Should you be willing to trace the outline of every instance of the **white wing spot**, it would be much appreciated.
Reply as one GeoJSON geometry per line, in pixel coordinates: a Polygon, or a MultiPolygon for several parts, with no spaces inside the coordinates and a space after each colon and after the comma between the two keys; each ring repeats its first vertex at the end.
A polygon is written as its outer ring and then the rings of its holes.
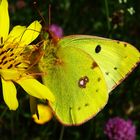
{"type": "Polygon", "coordinates": [[[89,82],[89,78],[86,76],[82,77],[81,77],[78,82],[78,86],[81,88],[86,88],[86,84],[89,82]]]}

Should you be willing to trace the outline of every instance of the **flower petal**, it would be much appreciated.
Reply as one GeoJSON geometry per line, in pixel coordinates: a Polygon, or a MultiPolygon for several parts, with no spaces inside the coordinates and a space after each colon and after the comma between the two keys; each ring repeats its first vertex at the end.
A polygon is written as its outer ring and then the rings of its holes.
{"type": "Polygon", "coordinates": [[[37,106],[38,110],[39,118],[38,117],[36,114],[33,114],[32,117],[34,119],[34,123],[35,121],[36,123],[41,125],[44,124],[52,119],[53,115],[51,108],[49,106],[42,104],[38,104],[37,106]]]}
{"type": "Polygon", "coordinates": [[[18,25],[14,27],[8,36],[7,42],[5,43],[10,43],[8,42],[12,43],[10,42],[16,42],[16,43],[20,41],[21,41],[21,39],[26,29],[26,28],[27,27],[18,25]]]}
{"type": "Polygon", "coordinates": [[[37,21],[35,21],[29,25],[23,34],[22,39],[21,37],[21,42],[22,42],[26,45],[30,44],[30,43],[36,39],[40,33],[42,27],[40,23],[37,21]]]}
{"type": "Polygon", "coordinates": [[[12,110],[16,110],[18,107],[18,101],[16,96],[17,94],[16,88],[14,84],[12,84],[14,83],[10,81],[6,81],[2,78],[1,77],[2,85],[3,93],[3,97],[5,102],[11,111],[12,110]]]}
{"type": "Polygon", "coordinates": [[[19,79],[20,75],[20,72],[14,69],[0,69],[0,74],[3,78],[5,80],[15,80],[19,79]]]}
{"type": "MultiPolygon", "coordinates": [[[[10,23],[9,18],[8,8],[8,4],[7,0],[1,0],[0,3],[0,37],[3,37],[3,41],[5,41],[8,35],[9,31],[9,27],[10,23]]],[[[0,44],[2,43],[4,42],[0,42],[0,44]]]]}
{"type": "Polygon", "coordinates": [[[12,42],[19,43],[21,47],[22,44],[22,46],[27,45],[29,44],[37,38],[39,34],[42,27],[40,23],[38,21],[34,21],[34,22],[30,24],[27,28],[24,26],[19,26],[19,25],[14,27],[10,33],[8,37],[7,43],[12,42]]]}
{"type": "Polygon", "coordinates": [[[20,80],[16,81],[27,93],[34,97],[42,99],[47,99],[51,101],[54,101],[54,96],[50,90],[44,85],[37,81],[36,79],[32,78],[21,78],[20,80]]]}

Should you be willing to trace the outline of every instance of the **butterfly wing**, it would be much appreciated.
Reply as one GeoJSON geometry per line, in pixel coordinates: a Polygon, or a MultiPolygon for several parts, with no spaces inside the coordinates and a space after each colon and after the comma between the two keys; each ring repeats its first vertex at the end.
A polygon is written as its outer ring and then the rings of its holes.
{"type": "Polygon", "coordinates": [[[131,45],[127,43],[114,40],[107,39],[93,36],[78,35],[74,35],[72,36],[67,36],[60,40],[59,45],[64,48],[71,47],[78,48],[83,51],[90,55],[95,61],[99,66],[104,75],[106,81],[108,86],[108,90],[109,92],[117,86],[136,66],[140,61],[140,54],[138,50],[131,45]]]}
{"type": "Polygon", "coordinates": [[[48,55],[44,57],[40,63],[40,67],[43,71],[47,72],[47,76],[43,76],[43,83],[48,86],[55,96],[55,102],[51,103],[50,104],[57,117],[60,121],[61,122],[66,125],[78,125],[86,121],[95,115],[104,107],[107,102],[108,98],[108,95],[106,83],[103,75],[100,69],[92,57],[80,49],[79,48],[71,47],[62,47],[60,46],[54,55],[52,52],[53,57],[54,58],[55,57],[56,59],[51,59],[52,57],[48,55]]]}

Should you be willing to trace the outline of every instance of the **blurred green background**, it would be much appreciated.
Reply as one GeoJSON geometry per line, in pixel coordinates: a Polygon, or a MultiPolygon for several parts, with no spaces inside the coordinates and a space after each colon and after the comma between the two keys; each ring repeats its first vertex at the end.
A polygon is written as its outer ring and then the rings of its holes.
{"type": "MultiPolygon", "coordinates": [[[[126,80],[113,91],[110,96],[108,103],[102,111],[95,117],[86,123],[80,126],[76,127],[63,127],[54,117],[50,122],[46,124],[41,126],[36,124],[32,121],[29,106],[29,102],[28,95],[24,94],[23,90],[19,88],[20,93],[18,95],[20,105],[17,111],[9,111],[2,99],[1,98],[0,111],[0,139],[3,140],[46,140],[62,140],[61,137],[63,134],[63,140],[107,140],[107,138],[104,134],[103,130],[104,126],[108,119],[112,117],[119,116],[125,119],[131,119],[136,126],[137,130],[137,140],[140,140],[140,67],[137,67],[126,80]]],[[[140,0],[99,0],[56,0],[37,0],[37,6],[40,12],[46,20],[48,24],[48,8],[51,3],[51,23],[55,23],[62,27],[64,31],[64,35],[79,34],[87,34],[91,35],[111,38],[128,42],[134,45],[140,50],[140,7],[140,0]]],[[[11,28],[16,25],[29,25],[32,21],[37,20],[42,20],[36,9],[33,5],[33,1],[29,0],[9,0],[9,10],[10,14],[11,28]]]]}

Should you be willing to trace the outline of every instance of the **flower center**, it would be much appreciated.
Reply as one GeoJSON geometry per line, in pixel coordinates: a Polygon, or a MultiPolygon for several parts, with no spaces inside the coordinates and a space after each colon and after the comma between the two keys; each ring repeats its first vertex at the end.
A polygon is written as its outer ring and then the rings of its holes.
{"type": "Polygon", "coordinates": [[[24,49],[25,49],[24,47],[20,47],[19,44],[15,43],[17,44],[8,43],[10,44],[2,45],[0,47],[0,69],[16,69],[20,71],[22,71],[26,70],[30,63],[27,58],[27,56],[25,57],[24,49]]]}

